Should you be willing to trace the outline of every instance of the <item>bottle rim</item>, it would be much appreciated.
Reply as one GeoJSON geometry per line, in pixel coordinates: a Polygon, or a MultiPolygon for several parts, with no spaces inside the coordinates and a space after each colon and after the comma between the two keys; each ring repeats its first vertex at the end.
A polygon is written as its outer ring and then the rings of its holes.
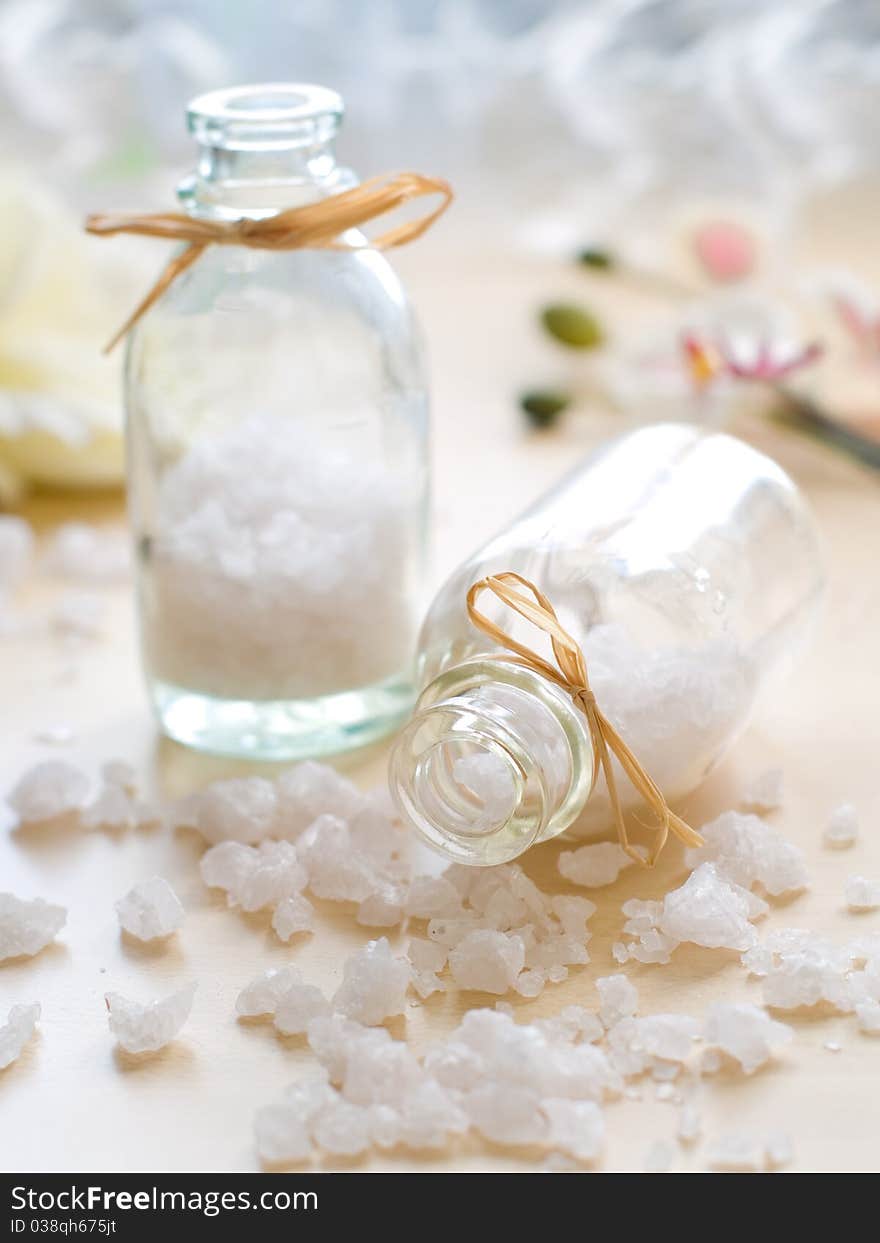
{"type": "Polygon", "coordinates": [[[282,82],[244,85],[211,91],[198,96],[189,103],[186,113],[187,127],[199,142],[215,147],[229,149],[264,149],[298,143],[312,136],[324,142],[338,130],[344,115],[344,100],[335,90],[316,84],[282,82]]]}

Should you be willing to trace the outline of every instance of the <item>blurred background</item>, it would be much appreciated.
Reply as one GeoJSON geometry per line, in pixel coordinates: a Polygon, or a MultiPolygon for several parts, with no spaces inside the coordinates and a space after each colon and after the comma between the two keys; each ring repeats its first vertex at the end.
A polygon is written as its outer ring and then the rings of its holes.
{"type": "Polygon", "coordinates": [[[123,206],[152,211],[171,205],[173,184],[193,158],[182,115],[188,98],[207,88],[259,80],[315,80],[341,90],[348,108],[339,155],[362,175],[408,167],[447,176],[458,189],[455,211],[427,244],[462,254],[477,251],[578,265],[586,281],[622,279],[654,300],[653,312],[629,333],[608,333],[593,286],[585,304],[571,290],[572,274],[548,279],[545,307],[525,301],[520,313],[562,347],[539,375],[517,377],[510,395],[528,425],[548,427],[589,390],[638,418],[658,395],[657,411],[722,419],[744,384],[809,391],[816,410],[864,436],[876,436],[880,341],[880,275],[874,258],[880,161],[880,7],[875,0],[500,0],[249,0],[0,0],[0,125],[5,156],[0,182],[0,497],[11,502],[33,483],[101,485],[120,479],[118,358],[102,361],[97,350],[161,264],[161,247],[88,241],[80,231],[84,211],[123,206]],[[572,320],[546,314],[560,305],[572,320]]]}

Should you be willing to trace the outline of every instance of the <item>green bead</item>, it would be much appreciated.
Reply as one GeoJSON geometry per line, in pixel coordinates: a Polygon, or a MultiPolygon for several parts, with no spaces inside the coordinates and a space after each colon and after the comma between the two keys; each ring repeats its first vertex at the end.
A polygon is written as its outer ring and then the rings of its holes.
{"type": "Polygon", "coordinates": [[[595,349],[603,343],[604,335],[600,324],[596,317],[586,308],[574,304],[560,303],[550,305],[544,308],[541,314],[542,322],[547,332],[558,341],[571,348],[580,349],[595,349]]]}
{"type": "Polygon", "coordinates": [[[615,266],[614,256],[608,251],[597,247],[589,247],[580,251],[576,260],[582,265],[593,269],[605,271],[609,270],[615,266]]]}
{"type": "Polygon", "coordinates": [[[546,428],[552,426],[560,415],[570,403],[569,395],[558,391],[548,390],[535,390],[523,394],[520,399],[520,405],[530,423],[537,428],[546,428]]]}

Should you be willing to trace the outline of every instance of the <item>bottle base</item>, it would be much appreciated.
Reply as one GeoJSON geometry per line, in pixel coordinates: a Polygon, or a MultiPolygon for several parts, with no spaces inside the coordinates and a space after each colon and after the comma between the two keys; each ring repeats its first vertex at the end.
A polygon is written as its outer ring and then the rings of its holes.
{"type": "Polygon", "coordinates": [[[343,752],[374,742],[389,734],[406,719],[412,708],[414,695],[411,682],[399,677],[364,688],[305,700],[258,701],[223,699],[158,681],[151,682],[153,704],[163,732],[175,741],[192,748],[217,755],[268,761],[297,760],[343,752]]]}

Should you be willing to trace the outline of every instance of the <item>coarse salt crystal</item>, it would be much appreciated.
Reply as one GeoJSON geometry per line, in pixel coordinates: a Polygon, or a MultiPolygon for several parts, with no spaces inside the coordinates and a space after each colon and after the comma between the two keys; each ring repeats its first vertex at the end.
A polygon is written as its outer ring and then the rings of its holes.
{"type": "Polygon", "coordinates": [[[312,932],[314,928],[314,906],[301,892],[281,900],[274,910],[271,923],[273,929],[281,941],[288,942],[295,934],[312,932]]]}
{"type": "Polygon", "coordinates": [[[456,984],[463,989],[488,992],[498,995],[506,993],[513,985],[525,965],[525,948],[521,937],[489,929],[477,929],[467,934],[455,947],[449,955],[449,965],[456,984]]]}
{"type": "Polygon", "coordinates": [[[176,894],[168,882],[159,876],[137,883],[115,906],[121,929],[142,942],[167,937],[180,928],[184,919],[184,910],[176,894]]]}
{"type": "Polygon", "coordinates": [[[355,849],[350,827],[335,815],[327,814],[320,816],[298,840],[297,846],[298,854],[308,873],[310,890],[317,897],[329,900],[362,902],[375,892],[378,883],[375,869],[371,861],[355,849]]]}
{"type": "Polygon", "coordinates": [[[40,1004],[34,1003],[27,1005],[15,1005],[9,1010],[6,1022],[0,1028],[0,1071],[13,1063],[20,1055],[26,1043],[31,1039],[41,1012],[40,1004]]]}
{"type": "Polygon", "coordinates": [[[669,1141],[657,1140],[651,1145],[646,1154],[643,1166],[644,1173],[666,1173],[670,1171],[676,1154],[674,1147],[669,1141]]]}
{"type": "Polygon", "coordinates": [[[260,777],[230,778],[211,783],[195,798],[196,826],[210,844],[232,839],[247,844],[255,844],[276,834],[278,812],[276,790],[272,782],[260,777]]]}
{"type": "Polygon", "coordinates": [[[104,629],[107,608],[105,600],[93,592],[85,591],[70,591],[64,593],[57,602],[51,615],[50,621],[52,629],[60,636],[75,639],[95,639],[101,637],[104,629]]]}
{"type": "Polygon", "coordinates": [[[312,1123],[321,1110],[334,1102],[337,1095],[324,1078],[293,1084],[286,1092],[281,1102],[261,1108],[255,1116],[254,1128],[258,1152],[262,1160],[268,1164],[298,1163],[307,1159],[312,1152],[312,1123]]]}
{"type": "Polygon", "coordinates": [[[769,895],[778,896],[806,888],[808,880],[803,852],[757,816],[729,811],[701,828],[704,846],[686,851],[686,863],[693,868],[704,862],[713,863],[719,876],[747,889],[758,882],[769,895]]]}
{"type": "Polygon", "coordinates": [[[867,1000],[856,1004],[855,1010],[860,1030],[865,1033],[873,1035],[880,1034],[880,1002],[873,1000],[867,1000]]]}
{"type": "Polygon", "coordinates": [[[603,1145],[605,1129],[602,1111],[595,1102],[553,1098],[541,1101],[541,1109],[550,1125],[546,1141],[580,1161],[593,1161],[599,1154],[603,1145]]]}
{"type": "Polygon", "coordinates": [[[739,805],[746,811],[763,813],[777,809],[782,804],[783,788],[783,770],[777,766],[763,771],[753,778],[744,789],[739,805]]]}
{"type": "Polygon", "coordinates": [[[64,907],[48,903],[41,899],[25,900],[8,893],[0,893],[0,961],[11,958],[35,955],[51,942],[66,922],[67,913],[64,907]]]}
{"type": "Polygon", "coordinates": [[[109,1026],[118,1043],[126,1052],[134,1054],[158,1051],[175,1038],[189,1016],[197,985],[193,982],[169,996],[143,1005],[129,1000],[114,991],[106,994],[109,1026]]]}
{"type": "Polygon", "coordinates": [[[660,920],[660,931],[680,942],[691,942],[707,948],[724,948],[741,951],[750,948],[756,942],[756,934],[749,921],[750,905],[742,890],[726,881],[712,863],[702,863],[690,876],[684,885],[666,895],[660,920]]]}
{"type": "Polygon", "coordinates": [[[80,810],[88,798],[90,783],[84,773],[65,761],[49,760],[39,763],[24,774],[7,797],[8,805],[16,812],[21,823],[26,824],[47,822],[80,810]]]}
{"type": "Polygon", "coordinates": [[[765,1156],[763,1145],[752,1136],[738,1133],[729,1133],[719,1137],[711,1144],[707,1156],[709,1167],[717,1171],[756,1172],[764,1168],[765,1156]]]}
{"type": "Polygon", "coordinates": [[[702,1127],[701,1117],[698,1110],[692,1103],[686,1102],[681,1107],[679,1111],[676,1132],[678,1139],[685,1144],[693,1143],[699,1137],[702,1127]]]}
{"type": "Polygon", "coordinates": [[[139,810],[127,791],[121,786],[114,784],[106,784],[94,801],[87,805],[81,813],[81,827],[86,830],[108,829],[113,831],[130,830],[138,823],[139,810]]]}
{"type": "Polygon", "coordinates": [[[344,964],[343,981],[333,999],[333,1007],[350,1019],[368,1026],[381,1024],[388,1018],[405,1012],[407,988],[410,982],[411,968],[406,961],[393,955],[386,937],[367,944],[365,948],[349,957],[344,964]]]}
{"type": "Polygon", "coordinates": [[[830,817],[823,833],[822,841],[825,846],[832,849],[843,849],[851,847],[858,838],[859,832],[858,817],[855,807],[849,803],[844,803],[835,808],[830,817]]]}
{"type": "Polygon", "coordinates": [[[276,781],[279,824],[282,836],[293,841],[321,815],[331,814],[345,821],[351,820],[364,805],[364,797],[356,787],[331,767],[314,761],[304,761],[281,774],[276,781]]]}
{"type": "Polygon", "coordinates": [[[847,908],[853,912],[867,912],[877,910],[880,906],[880,881],[875,881],[860,875],[854,875],[847,877],[845,888],[845,897],[847,908]]]}
{"type": "Polygon", "coordinates": [[[269,969],[253,980],[239,993],[236,1003],[236,1012],[238,1016],[248,1018],[274,1014],[278,1000],[291,986],[301,981],[300,973],[296,968],[290,966],[282,968],[269,969]]]}
{"type": "Polygon", "coordinates": [[[623,973],[609,976],[598,978],[596,984],[600,1000],[599,1015],[605,1027],[610,1028],[622,1019],[635,1015],[638,1008],[638,991],[623,973]]]}
{"type": "Polygon", "coordinates": [[[330,1012],[330,1005],[320,989],[299,979],[288,979],[287,985],[277,999],[274,1015],[274,1025],[279,1032],[286,1035],[305,1033],[312,1019],[327,1016],[330,1012]]]}
{"type": "Polygon", "coordinates": [[[34,537],[31,527],[24,519],[10,515],[0,515],[0,598],[9,589],[16,585],[26,574],[33,555],[34,537]]]}
{"type": "Polygon", "coordinates": [[[44,555],[44,566],[49,573],[76,581],[109,583],[126,580],[130,571],[129,539],[124,531],[75,522],[61,524],[53,533],[44,555]]]}
{"type": "Polygon", "coordinates": [[[751,1074],[770,1059],[775,1049],[791,1042],[795,1033],[790,1027],[774,1020],[760,1007],[748,1004],[719,1003],[709,1008],[703,1030],[703,1038],[707,1045],[716,1047],[739,1062],[745,1073],[751,1074]]]}
{"type": "Polygon", "coordinates": [[[571,883],[589,888],[603,887],[614,883],[622,870],[634,865],[634,860],[625,853],[617,843],[601,842],[584,846],[572,851],[564,851],[558,856],[557,865],[560,874],[571,883]]]}

